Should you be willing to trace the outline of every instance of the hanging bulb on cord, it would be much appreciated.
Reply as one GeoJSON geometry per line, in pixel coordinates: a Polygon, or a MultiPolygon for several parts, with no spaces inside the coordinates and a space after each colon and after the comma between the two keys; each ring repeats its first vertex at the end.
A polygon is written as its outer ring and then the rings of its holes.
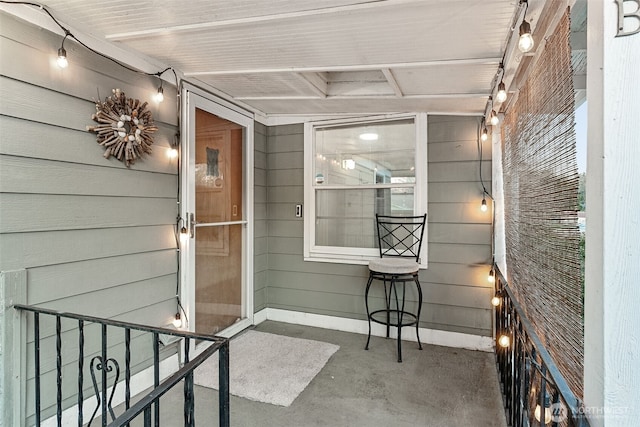
{"type": "Polygon", "coordinates": [[[494,109],[493,111],[492,109],[490,117],[490,121],[491,125],[495,126],[499,124],[499,119],[494,109]]]}
{"type": "Polygon", "coordinates": [[[158,87],[157,93],[154,96],[155,101],[159,103],[163,101],[164,99],[163,89],[162,84],[158,87]]]}
{"type": "Polygon", "coordinates": [[[67,68],[68,64],[68,62],[66,54],[66,50],[62,47],[58,49],[58,53],[57,64],[61,69],[67,68]]]}
{"type": "Polygon", "coordinates": [[[520,24],[519,33],[520,35],[518,43],[518,47],[521,52],[525,53],[530,51],[534,46],[534,40],[532,36],[530,24],[524,19],[521,25],[520,24]]]}
{"type": "Polygon", "coordinates": [[[507,97],[506,87],[503,81],[501,81],[498,86],[498,90],[496,96],[496,101],[500,103],[502,103],[506,101],[507,97]]]}
{"type": "Polygon", "coordinates": [[[181,316],[179,312],[178,311],[175,315],[174,319],[172,321],[173,326],[177,328],[181,328],[182,324],[182,321],[181,316]]]}
{"type": "Polygon", "coordinates": [[[481,134],[481,141],[485,142],[488,138],[488,132],[486,127],[484,127],[481,134]]]}
{"type": "Polygon", "coordinates": [[[482,212],[486,212],[488,209],[486,198],[483,197],[480,208],[482,212]]]}

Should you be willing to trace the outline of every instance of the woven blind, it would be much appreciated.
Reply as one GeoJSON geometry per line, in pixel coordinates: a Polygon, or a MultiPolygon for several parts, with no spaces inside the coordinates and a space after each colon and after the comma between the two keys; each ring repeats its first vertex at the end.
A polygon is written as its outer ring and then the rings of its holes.
{"type": "Polygon", "coordinates": [[[509,275],[508,280],[540,337],[554,359],[573,392],[580,398],[583,394],[583,319],[582,274],[580,264],[579,245],[580,235],[577,220],[579,178],[577,168],[574,122],[574,95],[569,38],[570,32],[570,18],[567,12],[550,38],[513,106],[507,111],[502,128],[505,212],[506,254],[509,275]]]}

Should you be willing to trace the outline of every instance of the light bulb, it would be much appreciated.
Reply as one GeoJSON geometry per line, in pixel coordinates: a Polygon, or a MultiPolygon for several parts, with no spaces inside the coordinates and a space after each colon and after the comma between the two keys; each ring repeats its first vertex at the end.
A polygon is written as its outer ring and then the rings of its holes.
{"type": "Polygon", "coordinates": [[[518,45],[519,50],[524,53],[529,52],[534,46],[534,40],[531,33],[531,28],[529,23],[525,19],[520,26],[519,31],[520,35],[518,45]]]}
{"type": "Polygon", "coordinates": [[[174,148],[172,148],[167,152],[167,156],[171,159],[175,159],[178,155],[178,150],[174,148]]]}
{"type": "Polygon", "coordinates": [[[162,86],[158,87],[157,93],[154,96],[155,101],[159,103],[163,101],[164,100],[163,87],[162,86]]]}
{"type": "Polygon", "coordinates": [[[486,212],[488,208],[487,203],[485,198],[483,198],[481,203],[481,207],[480,208],[482,212],[486,212]]]}
{"type": "Polygon", "coordinates": [[[177,328],[181,328],[182,326],[182,321],[181,316],[179,312],[178,311],[175,315],[174,319],[172,321],[173,326],[177,328]]]}
{"type": "Polygon", "coordinates": [[[491,300],[491,302],[492,306],[497,307],[500,305],[501,301],[501,300],[498,296],[494,296],[491,300]]]}
{"type": "Polygon", "coordinates": [[[367,132],[359,135],[359,137],[361,140],[372,141],[378,140],[378,134],[373,132],[367,132]]]}
{"type": "Polygon", "coordinates": [[[499,124],[499,119],[494,109],[493,111],[492,109],[490,117],[490,121],[491,125],[495,126],[499,124]]]}
{"type": "Polygon", "coordinates": [[[498,87],[498,91],[496,95],[496,101],[502,103],[507,100],[507,95],[505,83],[501,81],[498,87]]]}
{"type": "MultiPolygon", "coordinates": [[[[549,424],[552,420],[552,412],[550,408],[549,407],[545,407],[544,412],[544,424],[549,424]]],[[[541,412],[541,408],[539,404],[538,404],[535,409],[534,414],[535,419],[539,422],[540,420],[541,412]]]]}
{"type": "Polygon", "coordinates": [[[488,133],[486,128],[487,127],[483,128],[481,135],[481,141],[485,142],[488,138],[488,133]]]}
{"type": "Polygon", "coordinates": [[[57,63],[59,67],[65,69],[68,65],[68,61],[66,55],[66,50],[62,47],[58,49],[58,54],[57,63]]]}
{"type": "Polygon", "coordinates": [[[498,341],[498,343],[499,345],[505,348],[509,347],[510,343],[510,339],[509,336],[505,335],[501,335],[498,341]]]}
{"type": "Polygon", "coordinates": [[[495,278],[494,271],[492,270],[490,270],[488,277],[488,282],[492,283],[495,282],[495,278]]]}
{"type": "Polygon", "coordinates": [[[189,237],[189,232],[186,227],[183,226],[180,230],[180,240],[182,244],[186,244],[190,236],[189,237]]]}

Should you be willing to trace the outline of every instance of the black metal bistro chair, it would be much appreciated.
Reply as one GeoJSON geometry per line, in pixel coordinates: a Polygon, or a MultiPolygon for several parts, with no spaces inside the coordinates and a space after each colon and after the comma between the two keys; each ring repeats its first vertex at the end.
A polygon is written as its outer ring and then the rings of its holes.
{"type": "Polygon", "coordinates": [[[419,323],[422,304],[422,291],[418,276],[419,270],[420,253],[426,220],[426,214],[419,216],[389,216],[376,214],[376,219],[380,258],[369,261],[369,277],[365,292],[365,301],[369,326],[369,331],[365,349],[368,350],[371,336],[371,322],[382,324],[386,326],[386,335],[388,339],[391,325],[397,328],[397,340],[398,362],[402,362],[401,335],[402,327],[415,325],[419,349],[423,349],[419,336],[419,323]],[[382,281],[384,289],[386,307],[382,309],[370,311],[369,304],[369,292],[374,280],[382,281]],[[407,293],[407,288],[411,283],[415,284],[418,297],[418,304],[415,311],[409,311],[405,304],[407,293]]]}

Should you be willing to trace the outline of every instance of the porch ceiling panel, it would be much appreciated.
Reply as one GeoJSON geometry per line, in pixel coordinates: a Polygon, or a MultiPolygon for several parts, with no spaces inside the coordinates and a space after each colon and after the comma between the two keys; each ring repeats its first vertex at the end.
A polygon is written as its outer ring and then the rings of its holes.
{"type": "Polygon", "coordinates": [[[178,2],[167,0],[140,0],[134,3],[122,0],[48,0],[47,5],[60,21],[95,36],[168,64],[183,73],[187,79],[213,87],[265,115],[288,114],[334,114],[346,112],[441,111],[482,114],[518,9],[518,0],[236,0],[178,2]],[[349,74],[344,81],[332,80],[332,75],[363,72],[362,79],[349,74]]]}
{"type": "Polygon", "coordinates": [[[318,96],[311,83],[298,73],[248,73],[244,74],[201,76],[200,80],[210,85],[235,98],[248,97],[283,97],[318,96]]]}
{"type": "Polygon", "coordinates": [[[393,74],[404,95],[438,94],[445,95],[457,95],[451,92],[451,88],[456,88],[462,94],[483,94],[487,96],[490,94],[490,86],[486,83],[492,81],[496,74],[496,64],[461,64],[453,67],[449,65],[439,65],[424,67],[394,69],[393,74]]]}

